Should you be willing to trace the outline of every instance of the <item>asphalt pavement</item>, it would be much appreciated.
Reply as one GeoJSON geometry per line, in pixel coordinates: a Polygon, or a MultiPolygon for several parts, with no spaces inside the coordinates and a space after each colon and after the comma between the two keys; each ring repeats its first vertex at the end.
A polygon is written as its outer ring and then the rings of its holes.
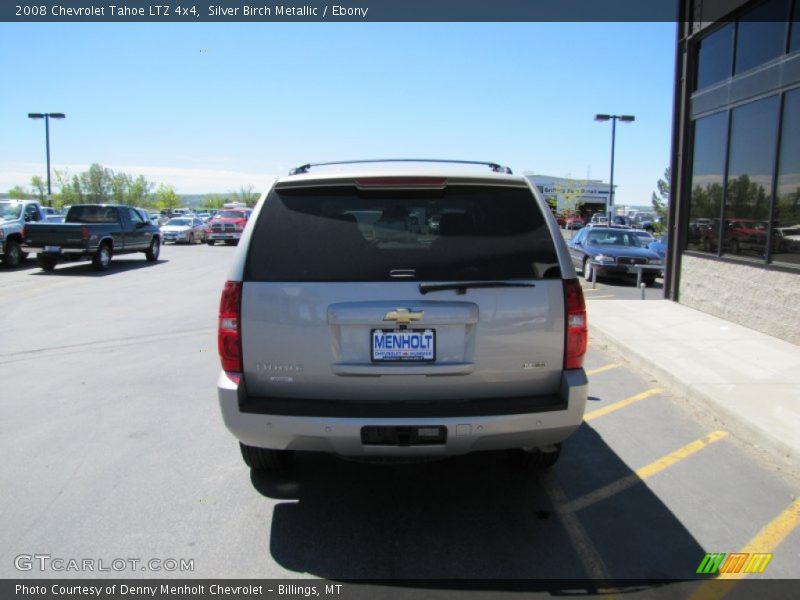
{"type": "MultiPolygon", "coordinates": [[[[566,444],[560,462],[548,473],[519,471],[506,462],[502,453],[485,453],[413,465],[368,465],[317,454],[300,455],[295,471],[271,478],[247,470],[235,441],[223,425],[216,400],[216,316],[219,296],[235,247],[168,246],[157,263],[147,263],[142,256],[116,258],[108,272],[96,274],[89,264],[59,266],[54,273],[43,273],[30,261],[22,268],[0,272],[2,402],[0,406],[0,532],[0,578],[186,577],[273,578],[498,580],[557,578],[694,580],[704,555],[711,552],[765,552],[773,556],[761,578],[800,578],[800,481],[795,470],[712,402],[702,401],[667,370],[649,369],[648,351],[668,366],[692,362],[721,370],[725,360],[699,355],[699,348],[713,345],[742,355],[748,366],[721,372],[706,387],[764,385],[772,376],[791,377],[791,349],[732,330],[715,331],[703,315],[662,300],[596,299],[587,291],[591,338],[585,365],[591,386],[585,423],[566,444]],[[191,571],[127,568],[120,572],[69,572],[19,568],[17,557],[34,554],[81,559],[181,559],[194,561],[191,571]],[[681,328],[694,332],[695,358],[660,343],[657,338],[680,339],[681,328]]],[[[759,388],[752,401],[766,407],[773,388],[759,388]]],[[[624,286],[600,282],[600,286],[626,293],[624,286]]]]}
{"type": "Polygon", "coordinates": [[[620,353],[678,393],[696,402],[706,403],[729,426],[737,429],[754,445],[772,452],[796,467],[800,466],[800,347],[790,343],[671,301],[645,302],[638,300],[622,300],[611,302],[595,301],[591,292],[586,292],[589,299],[588,315],[591,339],[620,353]]]}

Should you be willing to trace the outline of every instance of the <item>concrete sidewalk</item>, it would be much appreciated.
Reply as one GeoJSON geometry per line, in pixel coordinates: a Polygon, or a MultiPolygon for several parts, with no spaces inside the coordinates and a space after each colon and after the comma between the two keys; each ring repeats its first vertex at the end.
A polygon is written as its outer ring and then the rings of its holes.
{"type": "Polygon", "coordinates": [[[692,400],[707,403],[719,418],[746,437],[746,441],[787,459],[796,467],[800,465],[800,346],[761,333],[670,301],[612,300],[587,300],[590,339],[594,343],[608,346],[676,392],[692,400]]]}

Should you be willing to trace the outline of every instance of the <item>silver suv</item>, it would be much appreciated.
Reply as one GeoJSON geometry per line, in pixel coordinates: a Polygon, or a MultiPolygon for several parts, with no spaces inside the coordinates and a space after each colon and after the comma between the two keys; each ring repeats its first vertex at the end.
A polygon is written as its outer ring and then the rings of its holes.
{"type": "Polygon", "coordinates": [[[581,424],[587,397],[587,378],[582,367],[587,341],[585,303],[570,257],[550,208],[529,180],[493,163],[382,161],[386,165],[338,163],[306,165],[275,181],[259,201],[247,225],[221,296],[218,341],[222,367],[218,380],[218,396],[225,424],[239,441],[246,465],[258,470],[288,467],[293,451],[318,451],[362,459],[439,457],[485,450],[508,450],[517,463],[547,467],[556,462],[562,444],[581,424]]]}

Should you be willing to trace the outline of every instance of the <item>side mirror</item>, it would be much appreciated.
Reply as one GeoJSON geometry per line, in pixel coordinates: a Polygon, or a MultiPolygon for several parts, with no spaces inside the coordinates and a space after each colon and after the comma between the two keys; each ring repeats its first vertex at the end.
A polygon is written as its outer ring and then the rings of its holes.
{"type": "Polygon", "coordinates": [[[579,240],[577,240],[572,243],[576,246],[582,246],[582,242],[579,240]]]}

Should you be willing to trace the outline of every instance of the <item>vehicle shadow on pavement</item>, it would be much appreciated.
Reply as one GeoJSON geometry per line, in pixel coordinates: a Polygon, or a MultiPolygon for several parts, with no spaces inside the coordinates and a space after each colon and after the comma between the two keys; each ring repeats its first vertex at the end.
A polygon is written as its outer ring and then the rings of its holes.
{"type": "Polygon", "coordinates": [[[39,268],[35,261],[30,258],[20,262],[17,266],[11,267],[4,265],[0,265],[0,270],[4,271],[15,272],[20,272],[33,269],[37,269],[39,268]]]}
{"type": "Polygon", "coordinates": [[[491,452],[416,464],[371,464],[352,462],[317,454],[300,454],[294,470],[281,475],[250,474],[253,487],[268,498],[292,500],[275,505],[270,535],[270,551],[275,561],[287,570],[330,579],[450,579],[479,580],[534,579],[589,579],[584,538],[590,539],[610,578],[691,580],[705,552],[677,517],[641,483],[596,504],[563,517],[553,503],[571,500],[633,473],[586,423],[565,446],[560,462],[548,473],[521,470],[506,462],[504,453],[491,452]]]}
{"type": "Polygon", "coordinates": [[[156,267],[160,264],[170,262],[166,259],[162,259],[152,262],[141,259],[133,259],[129,260],[121,259],[114,259],[107,270],[103,271],[99,271],[95,270],[90,262],[61,263],[52,271],[39,270],[30,274],[36,276],[62,276],[85,277],[104,277],[136,270],[144,268],[156,267]]]}

